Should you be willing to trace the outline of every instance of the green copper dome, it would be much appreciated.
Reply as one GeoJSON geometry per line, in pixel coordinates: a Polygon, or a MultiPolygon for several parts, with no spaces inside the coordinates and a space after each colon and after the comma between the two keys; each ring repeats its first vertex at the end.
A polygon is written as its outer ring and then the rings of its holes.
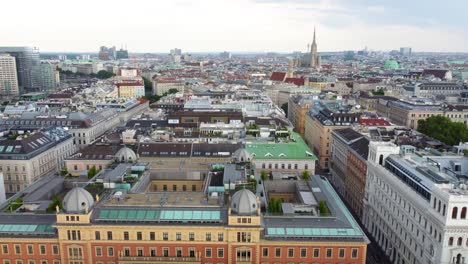
{"type": "Polygon", "coordinates": [[[384,65],[384,69],[398,69],[399,67],[399,65],[397,61],[393,60],[387,60],[384,65]]]}

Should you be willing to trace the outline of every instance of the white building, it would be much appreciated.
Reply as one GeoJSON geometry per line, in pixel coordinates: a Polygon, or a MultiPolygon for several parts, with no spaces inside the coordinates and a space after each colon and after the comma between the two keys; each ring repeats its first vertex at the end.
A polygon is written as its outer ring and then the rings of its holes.
{"type": "Polygon", "coordinates": [[[19,90],[17,73],[15,57],[8,54],[0,54],[0,96],[19,96],[19,90]]]}
{"type": "Polygon", "coordinates": [[[392,263],[441,264],[448,263],[459,264],[466,263],[465,258],[468,258],[468,221],[467,217],[468,197],[468,192],[464,183],[468,174],[468,158],[455,155],[436,155],[425,152],[416,152],[414,147],[406,146],[399,148],[391,143],[371,142],[369,148],[368,171],[365,194],[363,219],[365,226],[392,261],[392,263]]]}

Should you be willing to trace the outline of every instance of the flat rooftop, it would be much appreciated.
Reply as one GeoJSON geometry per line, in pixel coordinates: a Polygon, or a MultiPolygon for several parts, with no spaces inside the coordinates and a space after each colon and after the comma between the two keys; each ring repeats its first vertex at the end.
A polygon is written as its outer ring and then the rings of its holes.
{"type": "Polygon", "coordinates": [[[148,193],[126,194],[120,197],[120,200],[116,197],[112,197],[103,202],[105,206],[119,206],[123,207],[127,206],[162,207],[219,207],[218,200],[214,199],[207,199],[206,195],[202,193],[194,192],[159,192],[155,193],[148,193]]]}

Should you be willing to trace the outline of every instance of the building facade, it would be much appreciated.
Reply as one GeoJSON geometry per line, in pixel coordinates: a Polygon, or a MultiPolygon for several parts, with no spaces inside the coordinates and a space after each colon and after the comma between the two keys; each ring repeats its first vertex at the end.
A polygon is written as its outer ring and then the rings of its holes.
{"type": "Polygon", "coordinates": [[[468,195],[465,185],[460,183],[460,179],[466,178],[468,162],[464,156],[449,155],[435,156],[429,153],[416,151],[414,147],[406,146],[399,148],[391,143],[371,142],[369,147],[368,172],[365,192],[364,209],[363,217],[365,226],[389,257],[393,263],[465,263],[468,252],[468,229],[466,225],[468,195]]]}
{"type": "Polygon", "coordinates": [[[24,93],[33,92],[37,92],[41,91],[41,73],[40,66],[39,49],[34,47],[0,47],[0,53],[5,53],[9,54],[15,58],[18,80],[18,84],[20,88],[20,94],[24,93]]]}
{"type": "Polygon", "coordinates": [[[0,95],[3,97],[14,97],[19,95],[19,91],[17,71],[15,59],[14,57],[8,54],[0,54],[0,95]]]}

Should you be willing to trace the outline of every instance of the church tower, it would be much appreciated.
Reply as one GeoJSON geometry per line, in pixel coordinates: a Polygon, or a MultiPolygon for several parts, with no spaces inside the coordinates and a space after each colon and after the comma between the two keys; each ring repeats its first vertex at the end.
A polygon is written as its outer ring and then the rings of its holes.
{"type": "Polygon", "coordinates": [[[320,59],[317,53],[316,33],[315,28],[314,27],[313,43],[312,41],[311,47],[311,51],[310,49],[311,55],[310,68],[314,68],[316,69],[320,67],[320,59]]]}

